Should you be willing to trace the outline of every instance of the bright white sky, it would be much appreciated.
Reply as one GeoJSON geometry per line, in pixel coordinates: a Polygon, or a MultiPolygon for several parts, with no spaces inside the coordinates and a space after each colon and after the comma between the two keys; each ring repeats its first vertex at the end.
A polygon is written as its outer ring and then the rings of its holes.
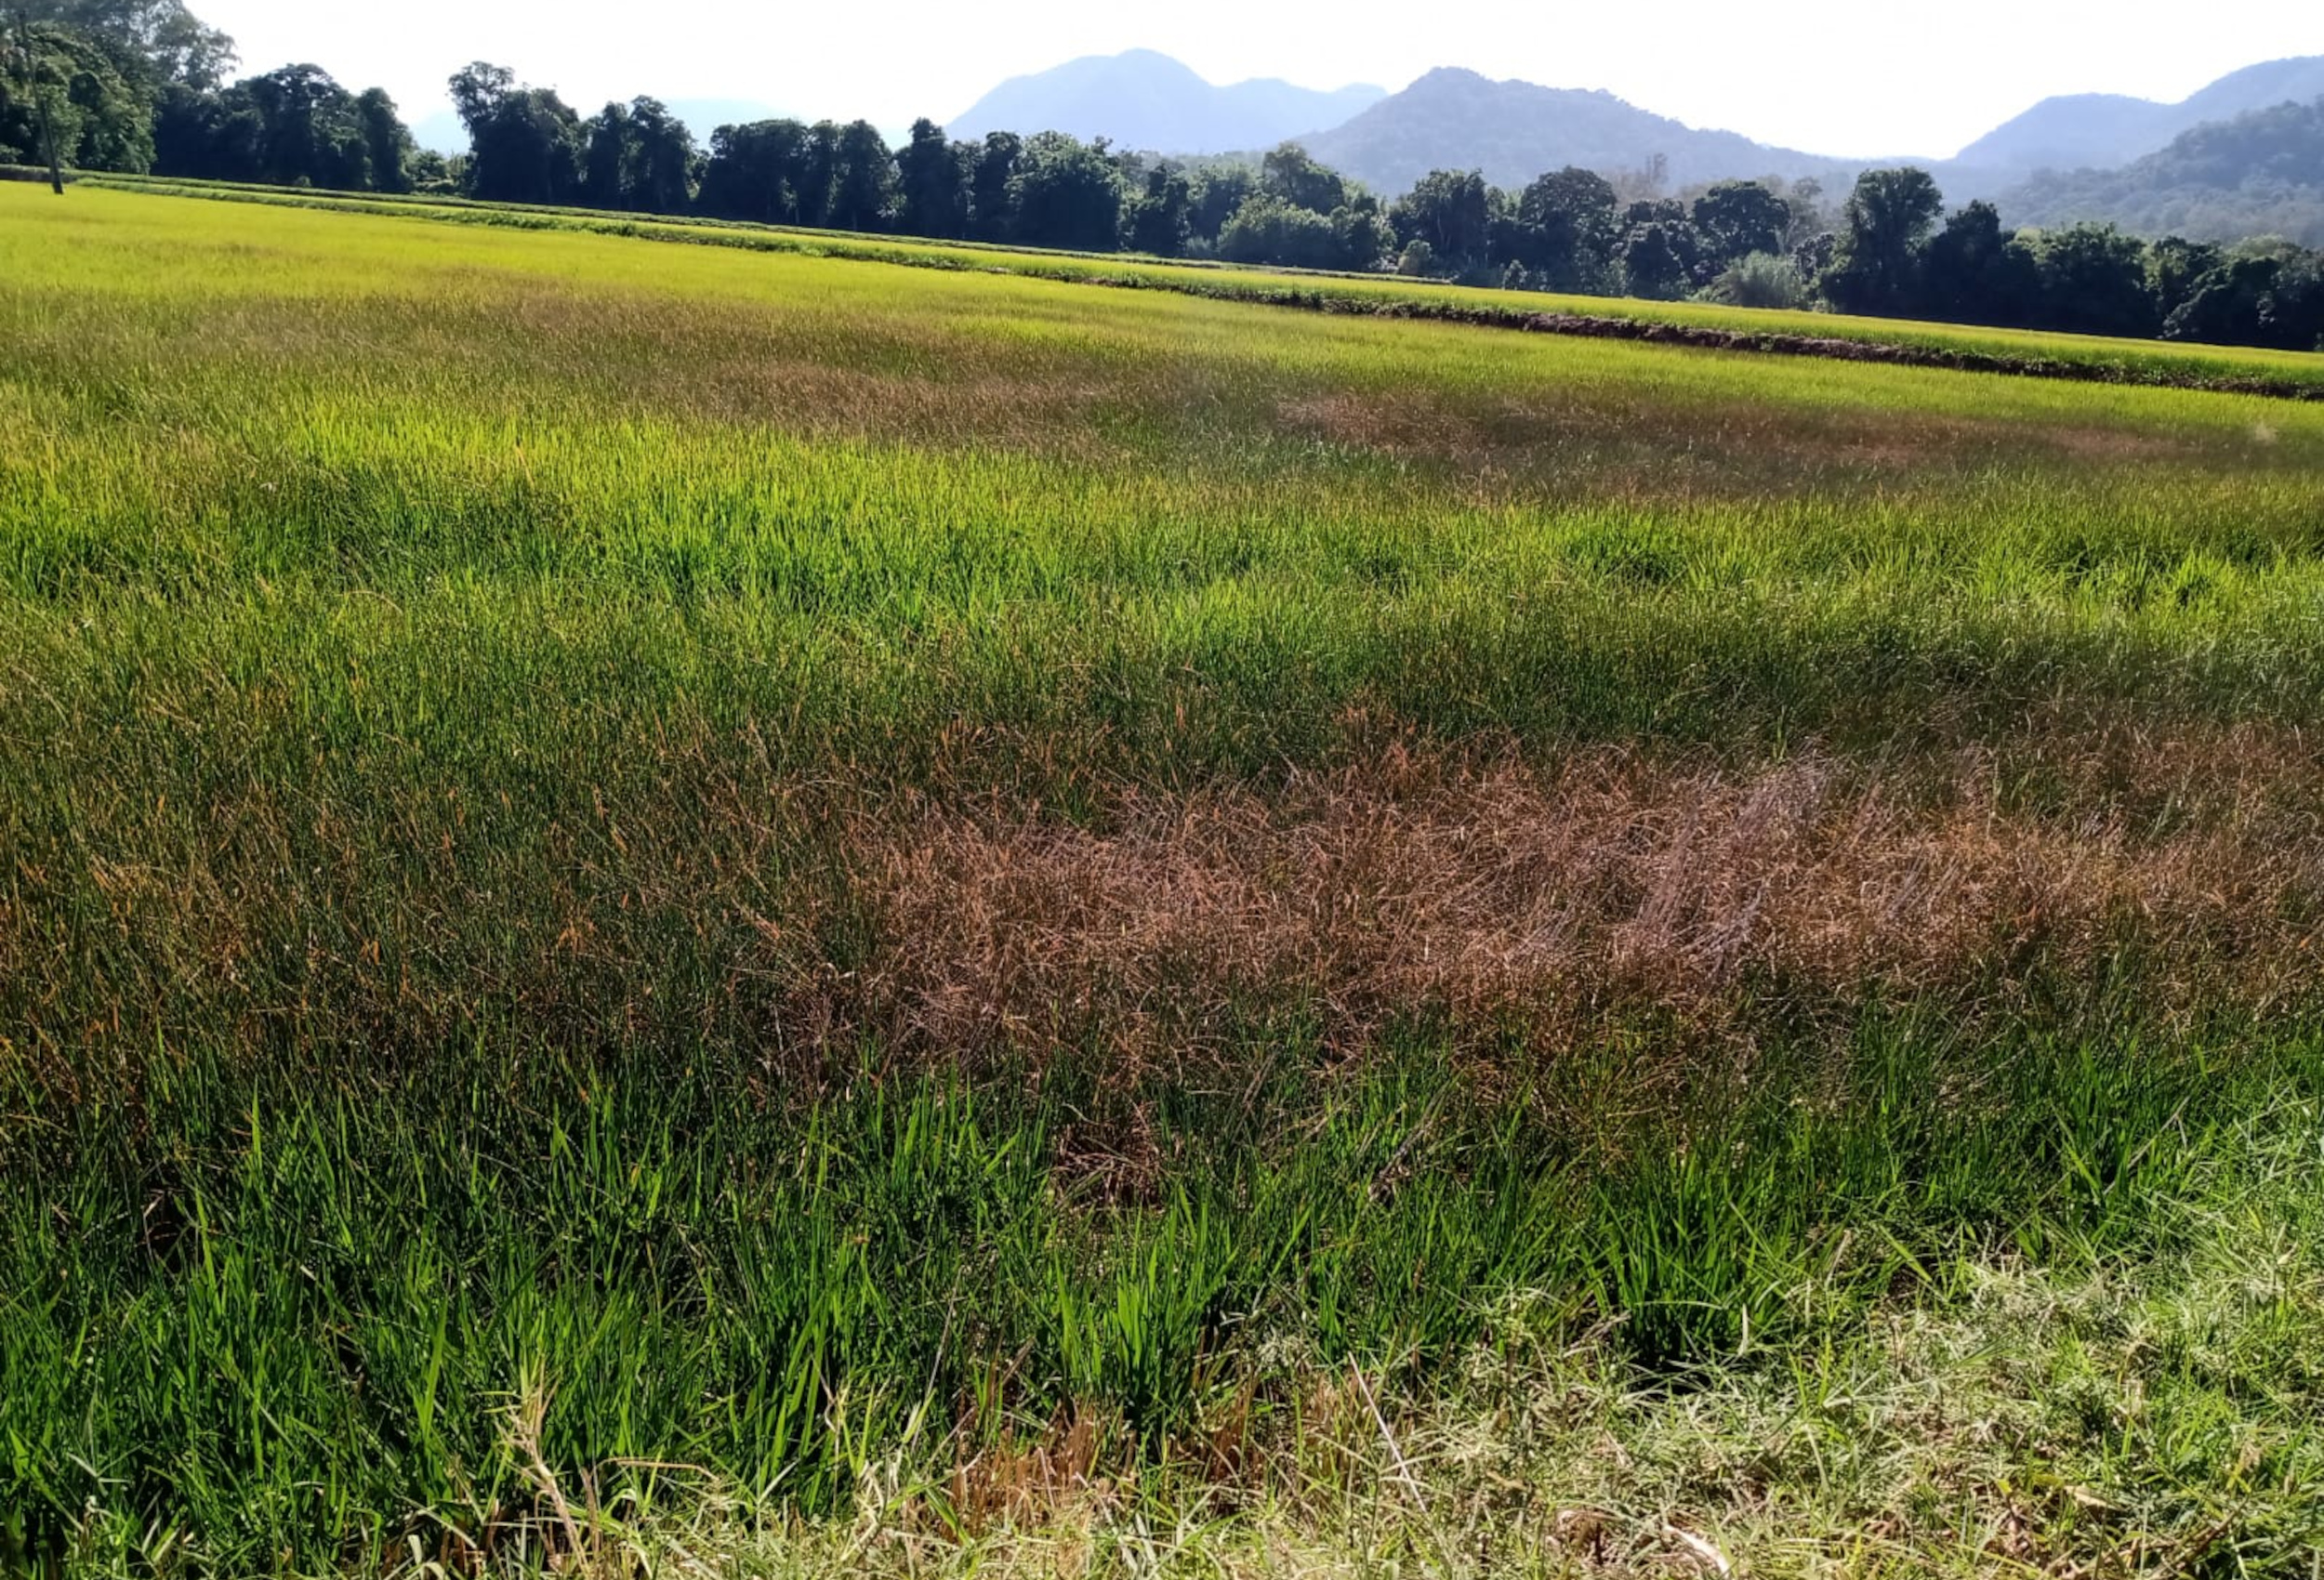
{"type": "Polygon", "coordinates": [[[1274,75],[1314,87],[1369,81],[1395,90],[1436,64],[1564,87],[1601,88],[1692,125],[1733,129],[1766,142],[1839,155],[1946,155],[2050,93],[2112,91],[2174,101],[2225,72],[2261,59],[2324,52],[2324,7],[2312,0],[2216,0],[2193,11],[2156,0],[1947,0],[1927,7],[1879,0],[1647,0],[1647,4],[1546,6],[1502,0],[1439,0],[1420,8],[1335,0],[1179,0],[1164,6],[1093,6],[1087,0],[1019,0],[1001,6],[917,0],[819,7],[742,0],[411,0],[380,7],[337,0],[192,0],[195,12],[236,37],[246,71],[312,60],[352,87],[385,86],[415,122],[443,108],[443,79],[471,59],[493,59],[588,111],[610,98],[750,99],[799,116],[866,117],[886,127],[959,113],[998,80],[1082,56],[1142,46],[1174,55],[1214,82],[1274,75]]]}

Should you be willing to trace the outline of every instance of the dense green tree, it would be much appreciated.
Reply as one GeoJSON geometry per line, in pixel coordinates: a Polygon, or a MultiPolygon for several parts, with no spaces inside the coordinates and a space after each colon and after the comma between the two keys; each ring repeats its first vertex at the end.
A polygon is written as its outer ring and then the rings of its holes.
{"type": "Polygon", "coordinates": [[[1393,229],[1379,201],[1368,193],[1356,191],[1330,216],[1341,256],[1340,269],[1363,271],[1380,268],[1394,247],[1393,229]]]}
{"type": "Polygon", "coordinates": [[[1800,309],[1811,305],[1811,283],[1789,256],[1757,252],[1728,263],[1702,294],[1706,298],[1734,306],[1768,309],[1800,309]]]}
{"type": "Polygon", "coordinates": [[[1833,230],[1833,221],[1823,206],[1823,184],[1811,177],[1792,180],[1784,197],[1788,216],[1781,250],[1797,257],[1802,249],[1833,230]]]}
{"type": "Polygon", "coordinates": [[[806,178],[809,127],[795,120],[774,119],[716,128],[697,198],[699,209],[714,217],[764,223],[799,222],[799,188],[806,178]]]}
{"type": "Polygon", "coordinates": [[[266,126],[257,105],[246,93],[204,91],[175,83],[165,90],[154,114],[153,132],[155,147],[154,170],[165,175],[210,179],[257,180],[262,165],[266,126]]]}
{"type": "Polygon", "coordinates": [[[691,130],[658,99],[641,96],[627,105],[609,103],[587,124],[581,190],[583,201],[596,207],[676,215],[688,212],[693,204],[695,170],[699,156],[691,130]]]}
{"type": "Polygon", "coordinates": [[[0,61],[0,160],[89,169],[142,172],[152,165],[152,99],[136,82],[137,63],[118,44],[53,21],[33,21],[20,16],[0,33],[5,61],[0,61]]]}
{"type": "Polygon", "coordinates": [[[353,114],[365,152],[365,161],[372,189],[386,192],[405,192],[414,189],[412,167],[416,148],[393,99],[383,88],[371,87],[356,97],[353,114]]]}
{"type": "Polygon", "coordinates": [[[1348,204],[1350,193],[1346,181],[1335,171],[1318,162],[1300,144],[1287,142],[1263,156],[1260,186],[1264,191],[1288,204],[1319,215],[1327,215],[1348,204]]]}
{"type": "Polygon", "coordinates": [[[971,230],[977,238],[991,241],[1008,241],[1014,233],[1012,182],[1024,154],[1024,140],[1013,133],[996,131],[987,134],[975,158],[971,179],[971,230]]]}
{"type": "Polygon", "coordinates": [[[1976,201],[1952,215],[1926,247],[1922,264],[1923,294],[1921,305],[1913,310],[1955,322],[2005,325],[2024,324],[2035,310],[2040,278],[2031,253],[2002,228],[1998,211],[1990,203],[1976,201]]]}
{"type": "Polygon", "coordinates": [[[2040,234],[2030,244],[2040,292],[2040,327],[2086,334],[2149,337],[2160,328],[2142,244],[2109,226],[2085,224],[2040,234]]]}
{"type": "Polygon", "coordinates": [[[1611,183],[1595,172],[1570,165],[1537,178],[1520,192],[1517,206],[1520,218],[1528,225],[1565,224],[1593,238],[1601,247],[1608,246],[1618,229],[1619,198],[1611,183]]]}
{"type": "Polygon", "coordinates": [[[1633,223],[1623,238],[1620,260],[1625,285],[1630,295],[1649,297],[1668,297],[1681,294],[1688,283],[1697,250],[1689,224],[1664,217],[1633,223]]]}
{"type": "Polygon", "coordinates": [[[2225,250],[2215,244],[2172,236],[2152,244],[2147,250],[2147,278],[2159,311],[2166,320],[2194,295],[2199,282],[2225,260],[2225,250]]]}
{"type": "Polygon", "coordinates": [[[48,167],[60,193],[64,152],[58,122],[62,111],[64,74],[51,33],[59,31],[45,25],[35,30],[25,18],[0,16],[0,160],[48,167]]]}
{"type": "Polygon", "coordinates": [[[832,189],[826,222],[836,228],[855,230],[877,230],[888,228],[894,204],[897,171],[895,160],[879,130],[868,121],[857,120],[840,128],[834,149],[832,189]]]}
{"type": "Polygon", "coordinates": [[[446,154],[432,149],[416,147],[409,156],[406,170],[412,191],[432,195],[455,196],[466,190],[466,168],[469,156],[465,153],[446,154]]]}
{"type": "Polygon", "coordinates": [[[1555,290],[1582,291],[1607,289],[1622,228],[1614,187],[1594,172],[1571,166],[1538,177],[1518,194],[1500,233],[1495,261],[1520,265],[1528,280],[1555,290]]]}
{"type": "Polygon", "coordinates": [[[2278,349],[2324,353],[2324,251],[2291,249],[2278,258],[2278,274],[2260,312],[2260,342],[2278,349]]]}
{"type": "Polygon", "coordinates": [[[1288,202],[1272,191],[1259,191],[1248,197],[1224,225],[1216,243],[1219,256],[1231,261],[1335,270],[1347,264],[1339,236],[1328,216],[1288,202]]]}
{"type": "Polygon", "coordinates": [[[490,201],[537,204],[563,204],[579,196],[586,136],[580,118],[552,90],[519,86],[508,69],[479,61],[452,76],[449,95],[471,138],[468,178],[473,195],[490,201]]]}
{"type": "Polygon", "coordinates": [[[1129,205],[1126,222],[1127,242],[1132,250],[1162,257],[1177,257],[1184,251],[1192,234],[1193,192],[1191,184],[1182,169],[1166,161],[1146,172],[1143,189],[1129,205]]]}
{"type": "Polygon", "coordinates": [[[625,207],[632,138],[627,106],[611,100],[587,123],[581,189],[582,201],[592,207],[611,210],[625,207]]]}
{"type": "Polygon", "coordinates": [[[975,151],[971,145],[951,142],[933,122],[924,117],[913,123],[906,145],[898,151],[897,227],[910,235],[954,239],[966,234],[970,217],[970,182],[975,151]]]}
{"type": "Polygon", "coordinates": [[[685,122],[656,99],[640,96],[628,106],[632,139],[627,206],[651,213],[683,214],[692,207],[700,153],[692,131],[685,122]]]}
{"type": "Polygon", "coordinates": [[[1391,207],[1389,218],[1398,244],[1427,241],[1438,270],[1458,274],[1484,267],[1494,210],[1493,194],[1479,172],[1431,171],[1391,207]]]}
{"type": "Polygon", "coordinates": [[[1239,164],[1215,165],[1204,169],[1194,184],[1193,200],[1188,217],[1193,238],[1214,245],[1230,218],[1258,189],[1259,175],[1247,165],[1239,164]]]}
{"type": "Polygon", "coordinates": [[[114,51],[117,69],[125,57],[136,65],[125,73],[132,88],[157,101],[161,88],[171,82],[199,90],[217,88],[235,63],[235,45],[226,33],[202,21],[179,0],[14,0],[4,8],[9,17],[21,16],[33,24],[46,23],[101,42],[114,51]]]}
{"type": "Polygon", "coordinates": [[[1689,219],[1702,239],[1705,255],[1719,266],[1753,255],[1773,255],[1782,251],[1792,214],[1789,203],[1766,186],[1757,181],[1725,181],[1715,184],[1692,203],[1689,219]]]}
{"type": "Polygon", "coordinates": [[[1248,197],[1222,229],[1216,244],[1218,255],[1230,260],[1328,270],[1368,270],[1377,268],[1393,243],[1389,225],[1375,201],[1360,196],[1325,216],[1290,203],[1274,193],[1260,191],[1248,197]]]}
{"type": "Polygon", "coordinates": [[[1914,311],[1921,299],[1921,249],[1943,206],[1941,192],[1928,172],[1909,167],[1867,171],[1860,177],[1846,204],[1833,262],[1822,283],[1826,294],[1842,310],[1870,314],[1900,315],[1914,311]]]}
{"type": "Polygon", "coordinates": [[[1794,244],[1789,255],[1795,266],[1806,279],[1820,283],[1829,273],[1836,259],[1838,239],[1834,231],[1825,230],[1811,235],[1794,244]]]}
{"type": "Polygon", "coordinates": [[[842,126],[836,121],[825,119],[808,127],[802,150],[799,177],[796,184],[796,223],[812,227],[825,227],[830,223],[839,170],[842,126]]]}
{"type": "Polygon", "coordinates": [[[285,185],[310,185],[339,190],[367,190],[371,187],[368,147],[354,99],[326,72],[312,64],[294,64],[244,80],[232,92],[246,96],[257,111],[261,127],[258,180],[285,185]]]}
{"type": "Polygon", "coordinates": [[[1085,145],[1069,134],[1043,132],[1027,140],[1008,188],[1016,239],[1030,244],[1078,250],[1111,251],[1118,245],[1122,201],[1119,174],[1103,141],[1085,145]]]}
{"type": "Polygon", "coordinates": [[[2164,337],[2217,343],[2265,345],[2276,343],[2264,327],[2272,315],[2273,296],[2282,267],[2278,259],[2262,257],[2244,257],[2212,266],[2188,291],[2186,299],[2171,313],[2163,327],[2164,337]]]}

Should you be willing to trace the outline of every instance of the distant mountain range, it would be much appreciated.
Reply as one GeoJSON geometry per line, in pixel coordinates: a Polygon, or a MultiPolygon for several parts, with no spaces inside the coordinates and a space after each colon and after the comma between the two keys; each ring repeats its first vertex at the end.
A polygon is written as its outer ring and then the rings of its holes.
{"type": "MultiPolygon", "coordinates": [[[[952,137],[972,140],[992,130],[1062,131],[1130,150],[1185,155],[1257,153],[1289,139],[1386,197],[1398,194],[1432,169],[1477,170],[1508,189],[1570,164],[1613,177],[1659,168],[1670,191],[1726,178],[1813,177],[1840,189],[1868,166],[1911,163],[1931,170],[1951,203],[1991,198],[2011,224],[2053,225],[2092,218],[2147,235],[2174,232],[2207,240],[2271,233],[2324,245],[2324,55],[2264,62],[2229,73],[2174,105],[2106,93],[2049,98],[1946,160],[1842,158],[1762,144],[1733,131],[1697,128],[1602,92],[1490,79],[1473,71],[1440,67],[1394,94],[1365,84],[1321,91],[1269,78],[1217,86],[1169,55],[1140,49],[1080,59],[1003,82],[946,125],[952,137]]],[[[752,100],[691,99],[667,101],[705,143],[717,126],[771,117],[779,112],[752,100]]],[[[466,149],[465,129],[447,112],[416,125],[419,143],[449,153],[466,149]]]]}
{"type": "Polygon", "coordinates": [[[1103,136],[1121,148],[1185,154],[1260,151],[1287,138],[1386,195],[1399,192],[1431,169],[1480,169],[1496,184],[1513,185],[1569,163],[1608,173],[1644,169],[1659,155],[1673,186],[1730,178],[1845,174],[1877,164],[1913,163],[1930,168],[1961,195],[1992,195],[2040,171],[2119,167],[2164,148],[2184,132],[2251,112],[2324,97],[2324,55],[2269,61],[2233,72],[2176,104],[2100,93],[2048,99],[1972,143],[1954,157],[1845,158],[1764,145],[1732,131],[1697,128],[1600,92],[1492,79],[1472,71],[1440,67],[1393,95],[1370,86],[1319,92],[1268,79],[1218,87],[1168,55],[1143,49],[1076,59],[1050,70],[1009,79],[947,125],[955,137],[974,138],[992,130],[1063,130],[1085,138],[1103,136]]]}
{"type": "Polygon", "coordinates": [[[2096,219],[2146,235],[2176,234],[2198,240],[2221,241],[2276,234],[2307,246],[2324,246],[2324,96],[2304,104],[2287,103],[2196,125],[2161,149],[2118,168],[2041,172],[2000,200],[2004,215],[2014,223],[2046,227],[2096,219]]]}
{"type": "Polygon", "coordinates": [[[1991,198],[2016,225],[2096,219],[2153,235],[2172,230],[2206,239],[2271,232],[2322,241],[2317,188],[2324,183],[2324,151],[2303,140],[2307,122],[2295,112],[2264,115],[2324,97],[2324,55],[2264,62],[2228,74],[2175,105],[2110,94],[2050,98],[1974,142],[1953,158],[1844,158],[1762,144],[1735,132],[1694,127],[1602,92],[1492,80],[1472,71],[1440,67],[1393,95],[1361,86],[1324,94],[1273,81],[1215,86],[1178,61],[1148,49],[1116,56],[1087,58],[1004,83],[948,126],[955,137],[1057,129],[1129,148],[1185,155],[1261,151],[1287,139],[1386,196],[1401,192],[1432,169],[1480,169],[1492,183],[1510,188],[1569,164],[1614,176],[1659,166],[1670,190],[1727,178],[1815,177],[1836,188],[1868,166],[1910,163],[1932,170],[1950,202],[1991,198]]]}
{"type": "Polygon", "coordinates": [[[1791,178],[1855,168],[1860,164],[1766,146],[1730,131],[1699,130],[1633,106],[1605,92],[1552,88],[1514,80],[1496,82],[1472,71],[1441,67],[1340,125],[1301,138],[1314,157],[1384,193],[1399,193],[1433,168],[1481,169],[1488,181],[1503,187],[1520,187],[1537,176],[1571,165],[1609,174],[1644,168],[1659,157],[1671,186],[1772,175],[1791,178]]]}
{"type": "Polygon", "coordinates": [[[2160,150],[2195,126],[2291,102],[2306,102],[2324,95],[2324,56],[2281,59],[2251,66],[2224,76],[2179,103],[2170,104],[2117,95],[2091,94],[2047,99],[1962,150],[1956,162],[1965,165],[2022,170],[2106,168],[2121,165],[2160,150]]]}
{"type": "Polygon", "coordinates": [[[1386,89],[1362,84],[1322,92],[1274,79],[1257,79],[1222,86],[1212,85],[1180,61],[1152,50],[1132,50],[1116,55],[1084,57],[1042,72],[1010,78],[946,125],[953,137],[973,139],[998,129],[1027,134],[1056,129],[1086,139],[1103,136],[1124,149],[1186,154],[1219,153],[1266,149],[1295,137],[1345,122],[1386,97],[1386,89]]]}

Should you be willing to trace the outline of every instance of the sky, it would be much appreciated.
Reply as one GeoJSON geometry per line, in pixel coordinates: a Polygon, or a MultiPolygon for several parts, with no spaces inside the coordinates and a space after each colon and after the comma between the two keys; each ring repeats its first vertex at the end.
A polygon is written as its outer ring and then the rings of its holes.
{"type": "Polygon", "coordinates": [[[1319,88],[1368,81],[1394,91],[1434,66],[1454,65],[1558,87],[1604,88],[1655,112],[1821,154],[1945,156],[2050,94],[2104,90],[2174,101],[2233,68],[2282,56],[2324,53],[2324,7],[2312,0],[2216,0],[2195,13],[2153,0],[1948,0],[1941,7],[1860,0],[1787,0],[1781,7],[1711,0],[1557,7],[1491,0],[1434,0],[1425,8],[1353,0],[1179,0],[1166,7],[1090,6],[1088,0],[1017,0],[1007,6],[964,6],[957,0],[878,0],[872,5],[803,6],[731,0],[401,0],[390,7],[326,0],[193,0],[193,10],[236,38],[245,71],[312,61],[351,87],[386,86],[414,123],[444,109],[443,80],[469,59],[492,59],[588,112],[611,98],[742,99],[805,118],[866,118],[892,130],[923,114],[944,121],[1001,80],[1080,56],[1143,46],[1172,54],[1215,83],[1268,75],[1319,88]]]}

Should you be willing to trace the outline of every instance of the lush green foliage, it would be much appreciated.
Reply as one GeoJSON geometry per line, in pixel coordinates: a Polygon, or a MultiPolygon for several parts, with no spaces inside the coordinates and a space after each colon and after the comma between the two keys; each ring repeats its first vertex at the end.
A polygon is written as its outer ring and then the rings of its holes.
{"type": "Polygon", "coordinates": [[[417,153],[392,101],[377,88],[352,95],[316,66],[296,65],[244,79],[222,90],[203,90],[174,83],[154,114],[154,168],[165,175],[363,191],[401,192],[411,189],[417,153]]]}
{"type": "Polygon", "coordinates": [[[13,28],[0,48],[0,160],[47,165],[51,139],[58,163],[82,169],[386,192],[408,191],[416,177],[442,178],[442,161],[417,153],[391,99],[377,88],[352,95],[313,64],[290,65],[224,86],[221,80],[234,60],[231,40],[198,20],[178,0],[48,0],[30,9],[37,23],[13,28]]]}
{"type": "Polygon", "coordinates": [[[138,62],[131,53],[116,44],[48,22],[32,25],[20,12],[0,29],[0,160],[16,160],[55,170],[60,165],[141,170],[152,156],[152,133],[148,105],[137,88],[138,62]]]}
{"type": "Polygon", "coordinates": [[[1052,1160],[1106,1118],[1103,1099],[1066,1071],[1023,1099],[842,1072],[803,1113],[774,1094],[738,1103],[749,1073],[652,1055],[565,1066],[521,1040],[483,1044],[407,1077],[333,1069],[269,1091],[200,1056],[162,1060],[134,1111],[101,1100],[15,1121],[1,1203],[0,1493],[33,1551],[60,1550],[92,1507],[133,1536],[177,1530],[213,1571],[363,1569],[402,1554],[411,1534],[443,1552],[533,1500],[525,1455],[590,1472],[602,1496],[709,1473],[820,1515],[846,1510],[862,1478],[931,1410],[965,1409],[972,1437],[1078,1404],[1119,1424],[1108,1463],[1192,1453],[1206,1411],[1242,1398],[1261,1432],[1298,1411],[1312,1376],[1356,1364],[1406,1379],[1468,1347],[1513,1293],[1548,1290],[1573,1333],[1618,1311],[1626,1350],[1654,1365],[1827,1343],[1901,1280],[1940,1297],[1978,1252],[1998,1245],[2067,1267],[2140,1243],[2240,1112],[2324,1075],[2313,1047],[2223,1052],[2008,1046],[1984,1058],[1910,1028],[1868,1029],[1843,1066],[1771,1060],[1748,1090],[1687,1093],[1674,1117],[1609,1122],[1608,1099],[1640,1080],[1618,1060],[1566,1068],[1525,1103],[1490,1111],[1427,1060],[1354,1078],[1309,1076],[1314,1050],[1279,1045],[1264,1054],[1283,1073],[1251,1090],[1203,1095],[1169,1082],[1130,1095],[1164,1163],[1123,1203],[1097,1167],[1060,1201],[1052,1160]],[[508,1411],[539,1402],[537,1436],[512,1434],[508,1411]]]}

